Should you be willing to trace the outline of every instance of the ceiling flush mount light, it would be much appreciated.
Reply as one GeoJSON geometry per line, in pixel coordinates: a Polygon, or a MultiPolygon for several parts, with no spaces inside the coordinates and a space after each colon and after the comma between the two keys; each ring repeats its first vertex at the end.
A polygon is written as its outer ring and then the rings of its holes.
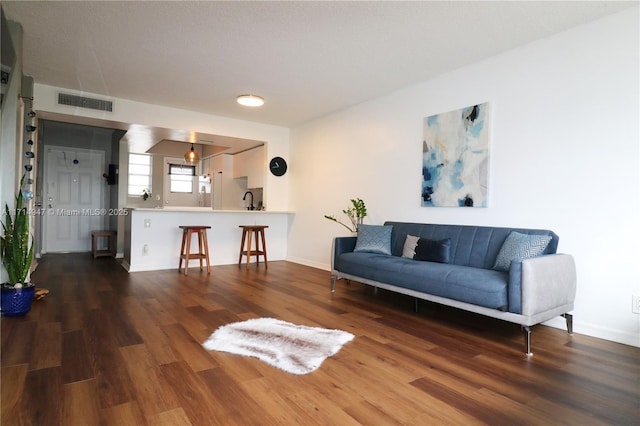
{"type": "Polygon", "coordinates": [[[237,97],[237,102],[242,105],[244,106],[251,107],[259,107],[263,105],[264,105],[264,98],[255,95],[251,95],[247,94],[245,95],[241,95],[237,97]]]}
{"type": "Polygon", "coordinates": [[[190,164],[194,164],[198,162],[199,161],[199,157],[198,153],[194,150],[194,145],[192,142],[190,150],[185,153],[184,158],[186,162],[190,164]]]}

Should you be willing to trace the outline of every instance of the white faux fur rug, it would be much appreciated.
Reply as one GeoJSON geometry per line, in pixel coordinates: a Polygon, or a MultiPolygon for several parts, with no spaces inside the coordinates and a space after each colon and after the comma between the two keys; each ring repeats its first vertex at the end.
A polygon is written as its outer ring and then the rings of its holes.
{"type": "Polygon", "coordinates": [[[328,356],[334,355],[341,349],[342,345],[352,340],[355,336],[345,331],[297,325],[272,318],[260,318],[228,324],[217,329],[203,344],[206,349],[221,351],[242,355],[255,357],[271,365],[293,374],[306,374],[316,370],[328,356]]]}

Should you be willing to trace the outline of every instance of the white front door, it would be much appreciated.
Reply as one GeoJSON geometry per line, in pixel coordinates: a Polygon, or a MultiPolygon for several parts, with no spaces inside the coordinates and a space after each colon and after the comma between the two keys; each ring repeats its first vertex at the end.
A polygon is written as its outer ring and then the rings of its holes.
{"type": "Polygon", "coordinates": [[[104,206],[103,190],[105,183],[102,175],[105,166],[104,151],[87,150],[75,148],[49,147],[46,150],[46,176],[43,206],[46,210],[44,216],[45,239],[44,246],[45,252],[79,252],[91,250],[91,231],[102,230],[106,213],[102,210],[104,206]]]}

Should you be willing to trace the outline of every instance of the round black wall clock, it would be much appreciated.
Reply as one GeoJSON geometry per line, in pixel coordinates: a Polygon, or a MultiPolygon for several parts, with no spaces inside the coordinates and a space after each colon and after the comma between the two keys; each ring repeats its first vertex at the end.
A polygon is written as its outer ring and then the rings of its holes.
{"type": "Polygon", "coordinates": [[[282,176],[286,173],[287,169],[287,164],[285,160],[281,157],[275,157],[270,160],[269,166],[271,173],[276,176],[282,176]]]}

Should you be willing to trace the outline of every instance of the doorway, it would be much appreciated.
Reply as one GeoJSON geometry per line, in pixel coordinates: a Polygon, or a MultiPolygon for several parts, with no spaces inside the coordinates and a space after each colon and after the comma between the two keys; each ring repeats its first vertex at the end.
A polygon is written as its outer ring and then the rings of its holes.
{"type": "Polygon", "coordinates": [[[44,230],[43,253],[70,252],[82,252],[91,250],[91,231],[102,230],[108,217],[104,208],[104,190],[106,183],[102,175],[105,168],[105,155],[103,151],[65,147],[51,146],[46,148],[44,194],[43,193],[44,230]]]}

